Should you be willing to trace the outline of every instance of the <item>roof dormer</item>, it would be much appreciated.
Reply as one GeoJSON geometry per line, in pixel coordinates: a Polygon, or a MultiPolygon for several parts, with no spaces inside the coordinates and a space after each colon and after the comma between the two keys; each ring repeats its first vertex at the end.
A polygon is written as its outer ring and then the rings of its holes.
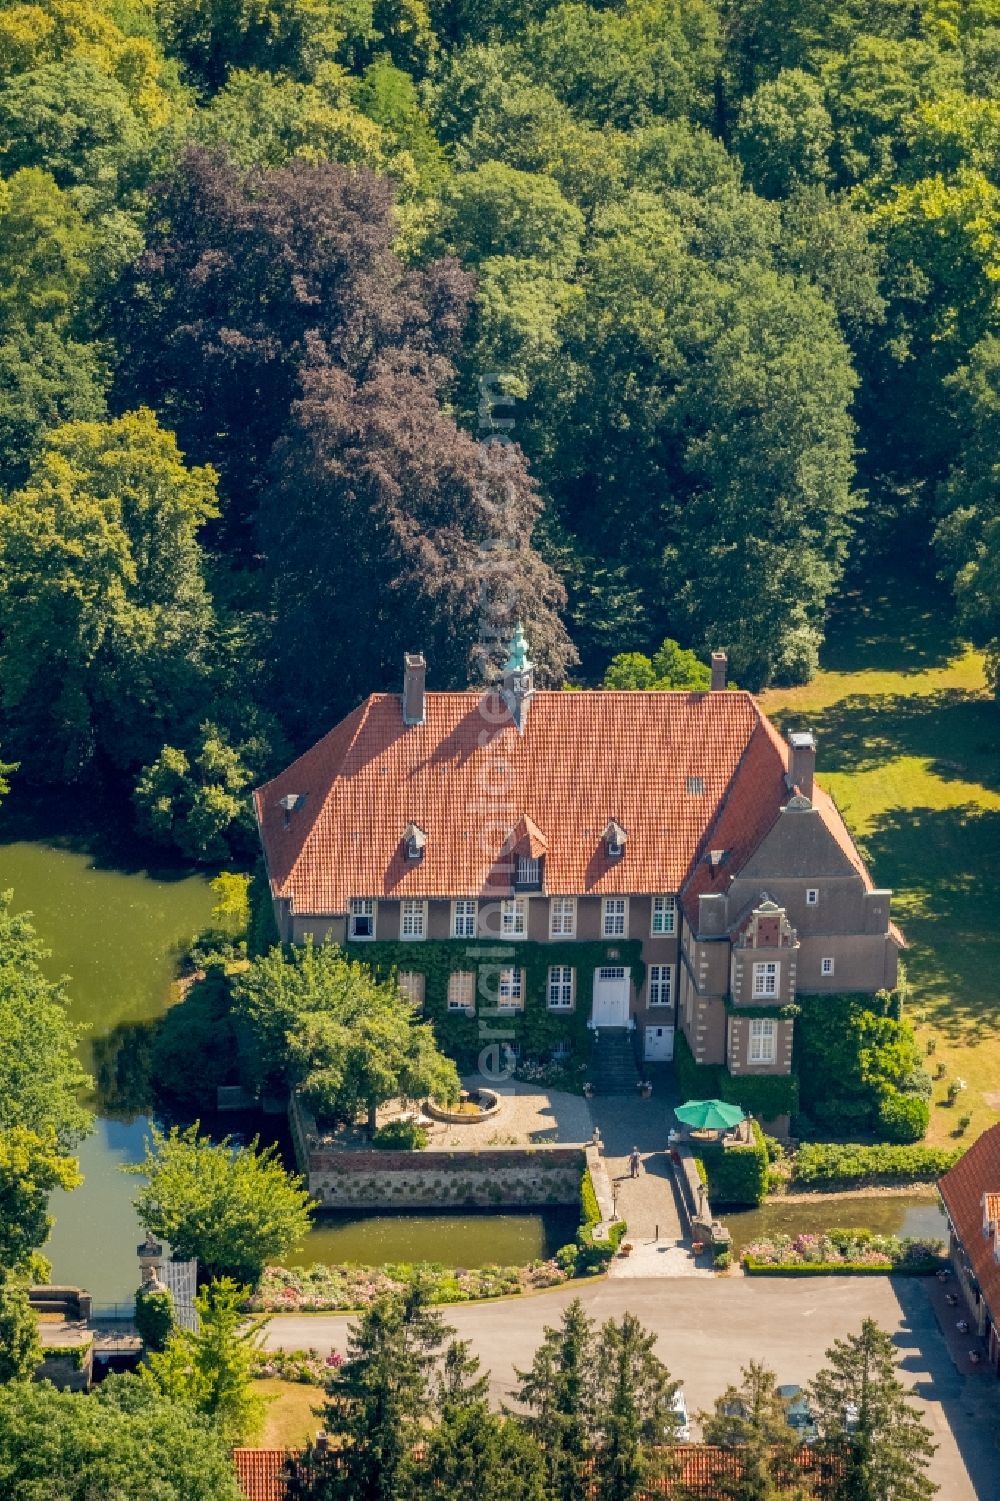
{"type": "Polygon", "coordinates": [[[603,831],[602,835],[605,845],[606,854],[609,859],[616,860],[623,857],[628,836],[627,832],[622,825],[612,818],[603,831]]]}
{"type": "Polygon", "coordinates": [[[426,848],[428,838],[427,833],[419,826],[411,821],[406,827],[403,834],[403,840],[407,861],[418,861],[422,859],[426,848]]]}

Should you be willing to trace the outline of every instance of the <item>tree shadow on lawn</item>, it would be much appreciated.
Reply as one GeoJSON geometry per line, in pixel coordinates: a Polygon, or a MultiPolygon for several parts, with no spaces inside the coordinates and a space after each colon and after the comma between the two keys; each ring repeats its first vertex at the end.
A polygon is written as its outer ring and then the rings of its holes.
{"type": "Polygon", "coordinates": [[[963,645],[954,624],[954,603],[949,593],[934,582],[916,575],[900,580],[889,579],[869,580],[863,588],[843,594],[833,609],[822,654],[822,665],[826,671],[845,672],[875,670],[917,674],[936,667],[943,667],[960,654],[963,645]]]}
{"type": "MultiPolygon", "coordinates": [[[[819,770],[849,773],[872,771],[904,755],[931,759],[931,772],[946,781],[964,780],[1000,791],[1000,706],[995,701],[958,689],[948,689],[925,695],[882,694],[849,696],[824,710],[806,717],[819,742],[819,770]]],[[[803,712],[784,710],[774,716],[783,731],[802,727],[803,712]]]]}
{"type": "Polygon", "coordinates": [[[944,1034],[960,1041],[991,1027],[1000,1027],[1000,812],[983,810],[973,803],[945,809],[921,808],[888,811],[875,818],[863,846],[879,882],[895,889],[894,911],[912,947],[904,957],[915,1000],[933,1008],[935,1026],[944,1034]]]}

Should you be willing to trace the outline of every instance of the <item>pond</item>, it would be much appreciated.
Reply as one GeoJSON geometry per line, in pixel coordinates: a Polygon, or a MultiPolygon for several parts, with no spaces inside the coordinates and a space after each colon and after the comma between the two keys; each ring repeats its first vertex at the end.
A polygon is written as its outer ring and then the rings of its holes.
{"type": "MultiPolygon", "coordinates": [[[[53,952],[45,967],[52,976],[68,975],[72,1019],[89,1026],[80,1048],[87,1069],[98,1075],[96,1128],[79,1149],[84,1185],[70,1194],[56,1191],[50,1207],[56,1222],[46,1248],[55,1281],[86,1287],[99,1305],[129,1304],[139,1275],[135,1248],[144,1235],[131,1204],[137,1182],[119,1171],[121,1164],[143,1160],[150,1102],[140,1093],[127,1100],[113,1086],[118,1049],[133,1046],[168,1007],[177,957],[209,920],[213,900],[207,878],[187,873],[152,873],[140,867],[119,870],[81,845],[25,839],[0,845],[0,889],[13,888],[16,910],[31,910],[38,937],[53,952]]],[[[537,1214],[328,1216],[310,1234],[294,1264],[431,1260],[466,1267],[521,1263],[548,1255],[572,1238],[578,1222],[574,1211],[547,1211],[537,1214]]],[[[202,1123],[215,1133],[277,1140],[290,1166],[292,1158],[282,1118],[220,1117],[202,1123]]]]}
{"type": "Polygon", "coordinates": [[[339,1215],[324,1216],[317,1221],[302,1252],[288,1258],[291,1265],[306,1266],[318,1261],[326,1263],[351,1262],[366,1265],[405,1261],[428,1261],[472,1269],[490,1265],[515,1265],[552,1256],[558,1248],[572,1240],[580,1223],[576,1210],[548,1209],[538,1213],[400,1214],[369,1216],[339,1215]]]}
{"type": "Polygon", "coordinates": [[[851,1194],[810,1202],[773,1200],[753,1210],[721,1212],[721,1217],[732,1234],[735,1252],[760,1237],[784,1234],[818,1233],[835,1228],[864,1228],[880,1233],[916,1238],[947,1239],[947,1222],[935,1191],[931,1188],[902,1195],[875,1196],[851,1194]]]}

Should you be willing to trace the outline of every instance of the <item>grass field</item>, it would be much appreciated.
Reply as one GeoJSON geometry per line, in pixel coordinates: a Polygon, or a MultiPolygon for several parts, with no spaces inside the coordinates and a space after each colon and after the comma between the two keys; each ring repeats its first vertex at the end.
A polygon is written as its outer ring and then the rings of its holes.
{"type": "Polygon", "coordinates": [[[259,1445],[265,1448],[301,1448],[315,1437],[321,1426],[321,1420],[313,1410],[321,1405],[324,1395],[320,1389],[312,1385],[275,1379],[260,1379],[253,1382],[254,1390],[267,1400],[267,1411],[259,1445]]]}
{"type": "Polygon", "coordinates": [[[882,600],[850,598],[832,624],[822,672],[805,688],[770,690],[761,703],[782,728],[812,727],[818,739],[818,777],[836,799],[879,884],[894,888],[893,911],[911,945],[904,956],[911,993],[910,1014],[923,1040],[937,1041],[930,1068],[943,1061],[948,1072],[935,1086],[929,1142],[952,1143],[958,1115],[972,1114],[966,1141],[1000,1118],[1000,709],[987,688],[982,658],[955,637],[948,625],[948,603],[917,582],[896,583],[882,600]],[[955,1109],[942,1104],[949,1079],[963,1077],[969,1086],[955,1109]]]}

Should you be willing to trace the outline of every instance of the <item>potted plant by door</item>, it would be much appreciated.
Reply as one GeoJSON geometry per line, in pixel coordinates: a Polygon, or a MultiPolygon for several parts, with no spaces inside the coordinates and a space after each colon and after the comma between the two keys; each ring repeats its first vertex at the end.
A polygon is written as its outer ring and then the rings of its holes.
{"type": "Polygon", "coordinates": [[[647,1099],[651,1097],[652,1093],[652,1083],[647,1080],[640,1080],[637,1086],[640,1098],[647,1099]]]}
{"type": "Polygon", "coordinates": [[[583,1095],[586,1100],[592,1100],[594,1096],[594,1086],[590,1081],[586,1081],[583,1085],[583,1095]]]}

